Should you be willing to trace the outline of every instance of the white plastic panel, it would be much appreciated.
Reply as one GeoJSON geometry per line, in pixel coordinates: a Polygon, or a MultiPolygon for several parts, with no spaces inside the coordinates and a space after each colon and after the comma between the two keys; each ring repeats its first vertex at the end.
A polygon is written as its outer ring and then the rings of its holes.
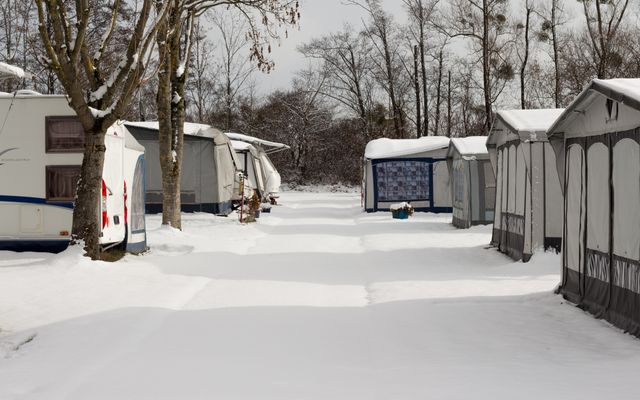
{"type": "Polygon", "coordinates": [[[508,165],[507,169],[508,179],[507,207],[507,212],[511,213],[515,213],[516,197],[516,189],[517,185],[516,181],[517,175],[517,154],[516,145],[509,146],[508,155],[508,165]]]}
{"type": "Polygon", "coordinates": [[[527,185],[528,176],[524,153],[527,146],[523,145],[519,145],[516,151],[516,163],[515,206],[515,212],[517,215],[524,216],[525,208],[525,193],[527,185]]]}
{"type": "Polygon", "coordinates": [[[613,175],[614,205],[613,209],[614,217],[613,234],[614,254],[633,260],[640,260],[640,253],[640,145],[632,139],[623,139],[616,144],[613,150],[613,175]]]}
{"type": "Polygon", "coordinates": [[[610,211],[609,157],[609,148],[603,143],[597,143],[589,147],[587,154],[587,203],[588,207],[587,214],[587,248],[606,253],[609,253],[609,233],[610,211]]]}
{"type": "Polygon", "coordinates": [[[581,147],[577,145],[573,145],[568,149],[566,175],[567,173],[567,185],[566,202],[567,206],[566,219],[566,235],[564,239],[567,263],[567,267],[578,272],[582,270],[581,261],[581,249],[583,225],[583,210],[585,193],[583,189],[584,185],[584,178],[583,151],[581,147]]]}

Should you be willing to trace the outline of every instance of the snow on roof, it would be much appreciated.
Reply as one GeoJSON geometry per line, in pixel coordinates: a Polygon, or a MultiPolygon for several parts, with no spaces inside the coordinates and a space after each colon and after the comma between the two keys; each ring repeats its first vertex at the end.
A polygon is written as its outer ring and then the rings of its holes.
{"type": "Polygon", "coordinates": [[[403,156],[431,151],[435,150],[448,148],[450,139],[442,136],[432,136],[416,139],[396,139],[382,138],[373,140],[368,143],[365,150],[365,158],[374,159],[403,156]]]}
{"type": "Polygon", "coordinates": [[[533,109],[529,110],[502,110],[497,113],[498,117],[510,128],[517,132],[540,133],[546,133],[547,129],[551,126],[562,113],[565,109],[533,109]]]}
{"type": "Polygon", "coordinates": [[[634,78],[620,78],[618,79],[595,79],[585,88],[581,94],[577,96],[562,114],[548,130],[551,135],[556,134],[560,126],[567,121],[572,120],[577,114],[572,112],[583,104],[591,100],[598,94],[605,96],[615,101],[626,105],[635,109],[640,110],[640,79],[634,78]]]}
{"type": "Polygon", "coordinates": [[[1,62],[0,63],[0,79],[18,78],[21,79],[26,77],[25,71],[21,68],[1,62]]]}
{"type": "Polygon", "coordinates": [[[635,78],[631,78],[625,79],[622,78],[618,79],[609,79],[605,80],[601,79],[593,79],[593,85],[597,86],[601,89],[608,89],[613,92],[618,93],[630,99],[640,102],[640,79],[635,78]]]}
{"type": "Polygon", "coordinates": [[[486,146],[487,136],[469,136],[471,137],[459,138],[451,138],[451,146],[454,146],[461,155],[480,155],[489,154],[486,146]]]}
{"type": "MultiPolygon", "coordinates": [[[[184,135],[203,137],[210,138],[216,138],[223,134],[221,131],[209,125],[197,123],[185,122],[184,125],[184,135]]],[[[159,121],[142,121],[138,122],[126,121],[124,125],[146,129],[153,130],[159,130],[159,121]]]]}
{"type": "Polygon", "coordinates": [[[251,144],[265,147],[269,147],[279,149],[287,149],[291,148],[288,145],[281,143],[269,141],[243,134],[228,132],[224,134],[226,134],[231,140],[246,142],[251,144]]]}

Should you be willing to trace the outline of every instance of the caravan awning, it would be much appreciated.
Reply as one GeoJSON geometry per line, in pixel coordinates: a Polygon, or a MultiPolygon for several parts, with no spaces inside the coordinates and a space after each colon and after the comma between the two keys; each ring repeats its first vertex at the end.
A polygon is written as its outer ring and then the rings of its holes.
{"type": "Polygon", "coordinates": [[[282,143],[274,142],[261,139],[247,135],[238,133],[227,132],[226,135],[233,141],[239,141],[243,142],[248,143],[255,146],[259,146],[268,154],[288,149],[291,147],[282,143]]]}
{"type": "MultiPolygon", "coordinates": [[[[184,125],[184,134],[189,136],[211,139],[217,144],[225,143],[227,139],[221,140],[225,137],[221,131],[209,125],[197,123],[185,122],[184,125]]],[[[125,125],[127,126],[145,129],[153,131],[159,131],[159,121],[138,121],[134,122],[130,121],[125,121],[125,125]]]]}

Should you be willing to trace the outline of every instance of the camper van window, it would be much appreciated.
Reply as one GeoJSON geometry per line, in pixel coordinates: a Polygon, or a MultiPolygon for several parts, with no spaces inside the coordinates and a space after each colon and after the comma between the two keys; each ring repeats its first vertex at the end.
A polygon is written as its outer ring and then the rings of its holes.
{"type": "Polygon", "coordinates": [[[46,196],[47,201],[60,202],[68,202],[74,200],[77,183],[80,176],[81,166],[46,166],[46,196]]]}
{"type": "Polygon", "coordinates": [[[60,153],[83,152],[85,139],[84,130],[78,118],[74,116],[60,116],[52,117],[50,116],[45,118],[46,130],[46,153],[60,153]]]}

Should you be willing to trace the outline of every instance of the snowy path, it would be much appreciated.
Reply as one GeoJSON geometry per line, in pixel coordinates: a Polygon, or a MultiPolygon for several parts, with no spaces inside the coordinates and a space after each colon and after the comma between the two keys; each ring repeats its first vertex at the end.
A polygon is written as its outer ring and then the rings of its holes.
{"type": "Polygon", "coordinates": [[[636,396],[635,369],[640,362],[640,342],[579,311],[551,293],[559,280],[557,255],[537,255],[530,264],[515,263],[493,250],[485,249],[490,237],[490,226],[460,232],[449,225],[450,216],[416,215],[408,221],[393,221],[388,214],[362,214],[357,194],[284,193],[282,204],[255,224],[243,227],[233,220],[203,215],[186,216],[184,233],[161,228],[157,217],[149,218],[151,253],[142,257],[129,256],[119,264],[89,263],[74,250],[58,255],[0,253],[0,399],[385,399],[595,399],[636,396]]]}

